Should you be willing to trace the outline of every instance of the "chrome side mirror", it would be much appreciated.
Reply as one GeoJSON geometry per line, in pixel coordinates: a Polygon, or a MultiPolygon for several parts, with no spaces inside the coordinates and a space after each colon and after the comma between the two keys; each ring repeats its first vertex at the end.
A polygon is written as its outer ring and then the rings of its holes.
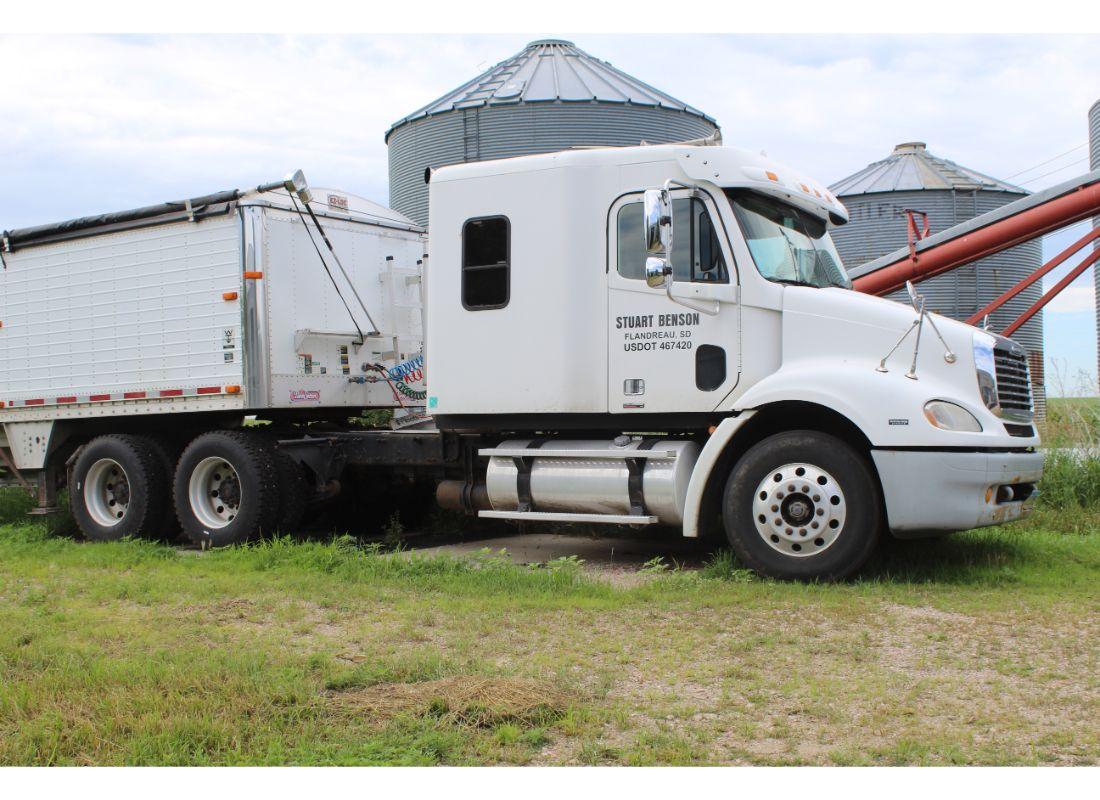
{"type": "Polygon", "coordinates": [[[649,256],[646,261],[645,272],[647,284],[652,288],[658,288],[668,284],[672,271],[670,263],[673,243],[673,226],[671,193],[666,189],[648,189],[644,195],[643,224],[646,251],[649,256]]]}
{"type": "Polygon", "coordinates": [[[651,189],[644,192],[644,226],[646,241],[646,253],[653,255],[666,255],[672,250],[672,206],[670,192],[665,189],[651,189]]]}
{"type": "Polygon", "coordinates": [[[652,256],[646,257],[645,268],[645,277],[647,285],[651,288],[659,288],[666,285],[672,274],[672,267],[664,258],[652,256]]]}

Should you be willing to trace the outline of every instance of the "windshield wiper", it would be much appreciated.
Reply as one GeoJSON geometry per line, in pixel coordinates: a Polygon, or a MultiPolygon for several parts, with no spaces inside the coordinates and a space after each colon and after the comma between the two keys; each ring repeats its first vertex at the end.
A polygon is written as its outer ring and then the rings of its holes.
{"type": "Polygon", "coordinates": [[[770,278],[772,282],[788,285],[803,286],[807,286],[813,288],[822,288],[819,284],[812,282],[799,279],[770,278]]]}

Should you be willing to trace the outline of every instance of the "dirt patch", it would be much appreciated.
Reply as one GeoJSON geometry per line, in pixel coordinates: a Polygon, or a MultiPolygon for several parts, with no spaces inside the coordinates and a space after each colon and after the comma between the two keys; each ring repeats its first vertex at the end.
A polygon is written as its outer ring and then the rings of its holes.
{"type": "Polygon", "coordinates": [[[571,699],[567,694],[548,682],[534,679],[469,676],[454,676],[436,680],[411,683],[387,683],[360,689],[329,693],[330,700],[339,708],[350,713],[363,713],[381,720],[389,719],[403,713],[431,714],[467,725],[488,726],[510,721],[530,722],[549,721],[563,715],[571,699]]]}

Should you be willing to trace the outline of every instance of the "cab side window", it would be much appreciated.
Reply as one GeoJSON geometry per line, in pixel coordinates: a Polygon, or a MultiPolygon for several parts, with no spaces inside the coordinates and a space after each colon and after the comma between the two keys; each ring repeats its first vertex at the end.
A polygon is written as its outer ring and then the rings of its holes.
{"type": "MultiPolygon", "coordinates": [[[[673,215],[674,233],[672,254],[673,276],[676,281],[708,283],[725,283],[729,280],[717,233],[704,203],[696,198],[673,199],[673,215]]],[[[620,275],[630,279],[643,280],[646,255],[643,235],[642,202],[633,202],[622,205],[617,216],[617,268],[620,275]]]]}
{"type": "Polygon", "coordinates": [[[470,311],[504,308],[508,303],[510,296],[510,227],[507,217],[498,216],[468,220],[463,226],[462,239],[461,293],[463,306],[470,311]]]}

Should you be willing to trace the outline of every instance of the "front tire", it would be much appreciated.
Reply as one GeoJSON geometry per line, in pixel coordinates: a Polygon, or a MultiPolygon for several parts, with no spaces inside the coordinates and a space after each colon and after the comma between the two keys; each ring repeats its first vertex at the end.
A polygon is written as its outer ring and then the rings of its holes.
{"type": "Polygon", "coordinates": [[[128,537],[160,538],[170,534],[171,517],[170,472],[157,442],[146,436],[113,434],[97,437],[83,448],[73,467],[69,495],[70,509],[79,527],[87,538],[94,541],[113,541],[128,537]]]}
{"type": "Polygon", "coordinates": [[[213,431],[199,436],[184,450],[176,470],[174,493],[177,512],[182,529],[189,540],[203,547],[217,547],[250,541],[275,530],[280,509],[279,476],[274,449],[264,436],[253,431],[213,431]]]}
{"type": "Polygon", "coordinates": [[[862,566],[877,544],[881,522],[881,505],[877,485],[868,464],[854,448],[834,436],[813,431],[793,431],[773,435],[752,446],[736,464],[729,477],[723,497],[723,521],[729,543],[742,563],[761,575],[787,580],[836,580],[850,576],[862,566]]]}

